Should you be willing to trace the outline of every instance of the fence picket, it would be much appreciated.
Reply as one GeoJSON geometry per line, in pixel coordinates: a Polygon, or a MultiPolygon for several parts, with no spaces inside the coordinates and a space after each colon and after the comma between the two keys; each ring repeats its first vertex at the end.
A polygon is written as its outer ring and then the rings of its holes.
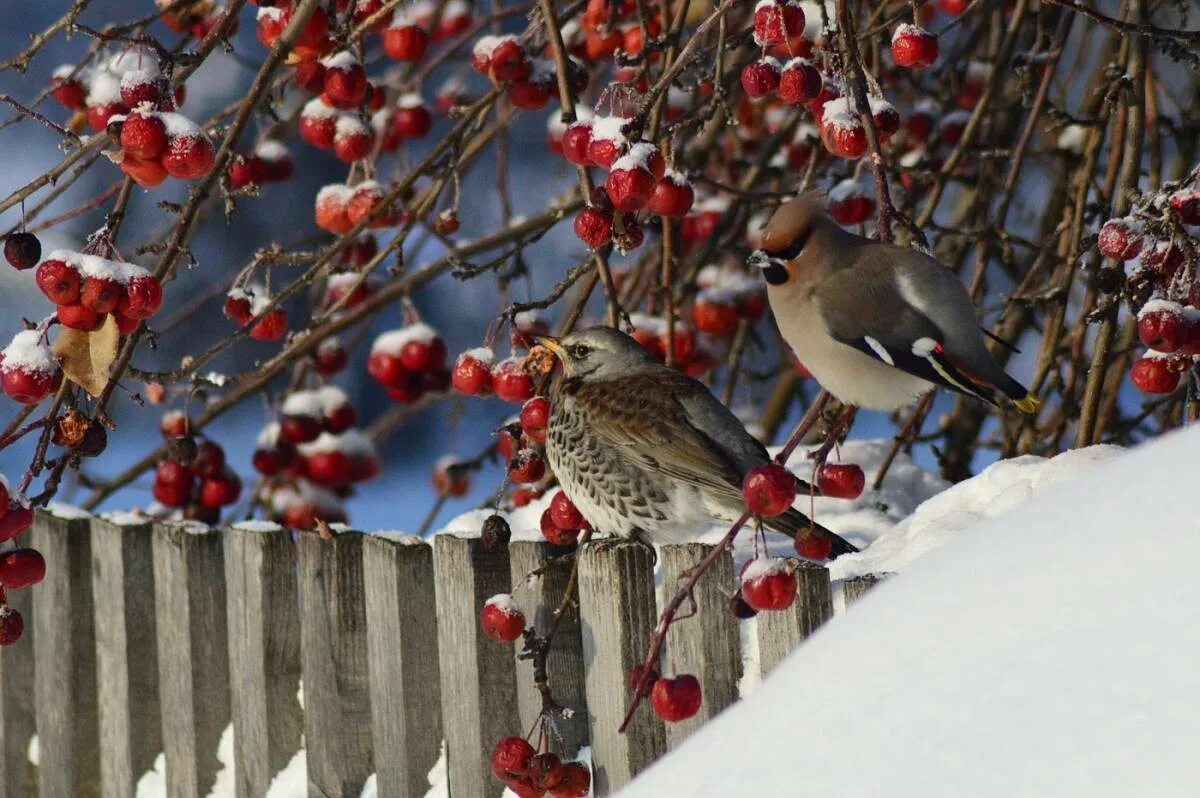
{"type": "Polygon", "coordinates": [[[232,717],[235,755],[235,787],[238,798],[258,798],[265,795],[273,777],[286,765],[301,743],[303,717],[298,698],[300,674],[300,630],[295,555],[291,533],[276,525],[257,523],[233,526],[225,532],[225,565],[232,717]]]}
{"type": "Polygon", "coordinates": [[[353,531],[344,531],[327,541],[315,534],[301,533],[298,545],[300,561],[300,622],[302,639],[301,658],[304,693],[304,729],[310,794],[338,798],[357,798],[374,767],[367,651],[367,634],[362,553],[364,535],[353,531]]]}
{"type": "Polygon", "coordinates": [[[641,706],[624,734],[617,732],[633,695],[629,675],[632,668],[641,665],[657,616],[654,583],[654,551],[638,542],[604,543],[586,546],[580,555],[579,588],[583,621],[582,635],[593,771],[593,795],[606,796],[616,791],[667,749],[664,726],[648,705],[641,706]]]}
{"type": "Polygon", "coordinates": [[[37,586],[33,604],[36,720],[40,751],[54,758],[39,769],[39,793],[44,796],[99,796],[100,785],[99,734],[89,515],[74,512],[58,514],[38,511],[29,544],[42,553],[46,563],[46,578],[37,586]]]}
{"type": "Polygon", "coordinates": [[[437,609],[438,649],[441,665],[443,725],[447,749],[449,786],[451,798],[480,798],[500,795],[504,786],[492,776],[488,763],[492,746],[504,736],[521,734],[515,696],[515,671],[512,644],[497,643],[484,636],[478,619],[484,603],[494,594],[510,592],[511,582],[508,551],[484,551],[478,538],[463,538],[445,534],[436,536],[434,547],[435,589],[437,609]]]}
{"type": "MultiPolygon", "coordinates": [[[[666,725],[667,743],[674,748],[704,723],[738,698],[738,684],[742,670],[738,621],[731,611],[729,598],[734,582],[733,556],[727,550],[697,582],[693,590],[696,615],[672,626],[667,641],[667,660],[675,671],[694,674],[700,681],[703,698],[700,710],[694,717],[666,725]]],[[[691,543],[663,547],[660,554],[664,588],[663,595],[668,600],[677,592],[687,571],[700,563],[714,549],[710,544],[691,543]]]]}
{"type": "MultiPolygon", "coordinates": [[[[581,634],[578,609],[573,607],[563,617],[552,640],[546,666],[553,697],[558,704],[570,711],[570,717],[554,719],[554,727],[558,739],[553,750],[570,758],[587,740],[587,715],[581,634]]],[[[546,566],[552,555],[549,544],[536,541],[513,541],[509,547],[512,584],[518,602],[525,609],[528,621],[541,633],[546,633],[566,592],[572,562],[569,558],[546,566]],[[548,569],[542,574],[526,582],[528,575],[543,567],[548,569]]],[[[530,659],[516,661],[517,695],[521,729],[531,729],[542,711],[543,698],[534,683],[534,667],[530,659]]]]}
{"type": "Polygon", "coordinates": [[[802,560],[797,566],[798,593],[792,606],[785,610],[760,612],[756,617],[761,675],[766,676],[782,659],[833,615],[832,592],[828,570],[822,566],[802,560]]]}
{"type": "Polygon", "coordinates": [[[438,758],[442,736],[440,672],[436,656],[437,635],[432,547],[419,539],[367,534],[363,542],[363,565],[366,590],[367,640],[373,734],[378,795],[382,798],[422,798],[429,790],[427,774],[438,758]]]}
{"type": "Polygon", "coordinates": [[[101,794],[115,798],[134,798],[139,777],[152,768],[155,758],[163,749],[156,630],[152,523],[114,516],[115,520],[94,517],[91,522],[92,575],[99,708],[101,794]]]}
{"type": "Polygon", "coordinates": [[[863,597],[867,592],[886,579],[886,575],[868,574],[846,579],[842,585],[845,606],[849,606],[863,597]]]}
{"type": "Polygon", "coordinates": [[[32,609],[34,588],[8,591],[6,597],[10,606],[21,614],[26,626],[22,639],[13,645],[0,647],[0,795],[23,798],[37,795],[37,768],[29,760],[27,754],[30,741],[36,732],[34,696],[35,690],[34,640],[35,632],[32,622],[32,609]]]}
{"type": "Polygon", "coordinates": [[[209,794],[219,768],[216,752],[221,734],[230,721],[230,689],[225,584],[222,537],[209,526],[192,522],[156,524],[153,545],[160,696],[167,790],[171,798],[203,798],[209,794]]]}

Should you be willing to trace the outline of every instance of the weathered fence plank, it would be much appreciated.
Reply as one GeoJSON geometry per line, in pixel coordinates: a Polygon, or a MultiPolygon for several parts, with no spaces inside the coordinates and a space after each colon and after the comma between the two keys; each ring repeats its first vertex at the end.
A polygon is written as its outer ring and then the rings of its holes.
{"type": "Polygon", "coordinates": [[[35,703],[34,642],[35,632],[32,621],[32,591],[28,589],[7,591],[6,597],[10,606],[21,614],[26,626],[22,639],[15,645],[0,647],[0,795],[15,798],[26,798],[37,795],[37,769],[29,760],[27,754],[30,741],[35,733],[35,703]]]}
{"type": "MultiPolygon", "coordinates": [[[[737,617],[731,612],[729,598],[734,582],[734,567],[732,554],[726,550],[697,582],[693,590],[696,615],[670,627],[666,648],[668,660],[673,668],[682,673],[692,673],[701,683],[703,700],[699,712],[691,718],[666,725],[667,743],[674,748],[704,723],[736,700],[742,665],[737,617]]],[[[665,599],[669,600],[680,588],[688,571],[698,565],[714,549],[710,544],[691,543],[663,547],[660,553],[665,599]]]]}
{"type": "Polygon", "coordinates": [[[159,673],[167,794],[173,798],[202,798],[210,793],[219,766],[216,753],[221,734],[230,721],[230,691],[226,602],[222,536],[208,526],[192,522],[156,524],[153,545],[159,673]]]}
{"type": "Polygon", "coordinates": [[[357,798],[373,769],[373,754],[362,549],[364,535],[353,531],[342,531],[329,541],[310,533],[301,533],[298,545],[300,564],[300,592],[301,660],[304,691],[304,730],[310,795],[349,798],[357,798]]]}
{"type": "Polygon", "coordinates": [[[300,746],[304,717],[297,697],[300,677],[300,628],[294,548],[290,532],[275,524],[264,522],[250,522],[230,528],[225,534],[225,565],[232,716],[234,735],[236,794],[241,798],[258,798],[265,795],[273,777],[284,767],[300,746]]]}
{"type": "Polygon", "coordinates": [[[491,775],[488,763],[491,749],[504,735],[521,734],[515,696],[515,671],[512,645],[493,642],[483,634],[478,620],[484,603],[494,594],[510,592],[511,576],[507,550],[484,551],[478,538],[463,538],[440,534],[435,538],[434,556],[439,658],[441,662],[443,724],[448,756],[450,794],[456,798],[471,798],[501,795],[503,785],[491,775]]]}
{"type": "Polygon", "coordinates": [[[847,607],[858,600],[870,590],[886,579],[886,575],[868,574],[846,579],[842,584],[844,603],[847,607]]]}
{"type": "Polygon", "coordinates": [[[604,796],[613,793],[665,751],[666,741],[663,724],[647,705],[640,708],[623,735],[617,731],[634,694],[629,679],[631,669],[641,665],[656,622],[653,551],[640,543],[605,543],[586,546],[580,555],[579,588],[583,621],[582,634],[593,770],[593,795],[604,796]]]}
{"type": "MultiPolygon", "coordinates": [[[[554,719],[554,727],[558,740],[552,749],[568,758],[587,742],[587,713],[580,620],[577,608],[572,608],[563,617],[552,640],[546,664],[547,674],[555,702],[570,711],[570,717],[554,719]]],[[[565,596],[572,565],[570,558],[546,565],[552,554],[548,543],[534,541],[514,541],[509,545],[510,569],[514,593],[519,604],[525,609],[528,623],[535,626],[539,633],[546,633],[553,621],[553,615],[565,596]],[[527,582],[528,575],[543,567],[548,569],[527,582]]],[[[534,682],[534,667],[530,659],[516,661],[517,696],[521,730],[531,729],[541,712],[543,699],[534,682]]],[[[518,643],[515,653],[519,654],[522,646],[518,643]]]]}
{"type": "Polygon", "coordinates": [[[422,798],[429,790],[427,774],[438,758],[442,736],[440,674],[436,655],[437,638],[432,547],[419,539],[407,536],[366,535],[363,542],[363,565],[366,590],[367,641],[373,733],[378,795],[382,798],[422,798]]]}
{"type": "Polygon", "coordinates": [[[796,572],[798,583],[798,593],[792,606],[785,610],[759,612],[756,618],[760,668],[763,677],[771,670],[790,652],[821,625],[832,617],[833,612],[831,583],[827,569],[814,563],[800,560],[796,572]]]}
{"type": "Polygon", "coordinates": [[[163,748],[156,632],[152,523],[119,514],[91,521],[92,574],[99,708],[101,793],[108,798],[133,798],[140,775],[151,769],[155,759],[163,748]]]}
{"type": "Polygon", "coordinates": [[[57,514],[38,511],[29,544],[41,552],[46,562],[46,577],[35,589],[33,607],[36,719],[39,747],[45,766],[39,768],[39,789],[41,796],[92,796],[100,794],[99,736],[89,516],[83,512],[62,510],[57,514]]]}

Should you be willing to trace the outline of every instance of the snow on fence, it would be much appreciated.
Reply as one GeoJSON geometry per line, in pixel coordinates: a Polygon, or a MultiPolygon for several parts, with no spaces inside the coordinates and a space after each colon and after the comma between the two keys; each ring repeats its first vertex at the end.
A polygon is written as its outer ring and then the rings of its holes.
{"type": "MultiPolygon", "coordinates": [[[[300,747],[305,747],[310,795],[357,797],[373,772],[380,797],[420,798],[429,788],[427,777],[445,742],[452,798],[499,796],[502,787],[489,773],[489,750],[499,738],[531,729],[542,705],[529,662],[515,658],[520,646],[498,644],[484,637],[477,618],[486,599],[519,586],[523,603],[542,629],[567,588],[569,566],[536,541],[513,541],[507,550],[486,552],[478,539],[439,535],[432,543],[407,536],[341,533],[331,540],[256,522],[221,531],[196,523],[154,524],[130,516],[101,518],[63,511],[38,514],[30,543],[47,558],[46,581],[32,590],[10,592],[10,600],[27,620],[26,638],[0,652],[0,795],[135,797],[139,778],[164,754],[168,797],[199,798],[208,795],[220,766],[216,752],[223,729],[233,724],[236,796],[259,798],[300,747]],[[36,733],[39,751],[36,766],[27,754],[36,733]]],[[[653,554],[636,543],[586,547],[580,559],[579,613],[556,634],[547,667],[556,699],[575,713],[559,726],[565,754],[590,744],[595,795],[608,795],[736,698],[744,664],[739,626],[728,608],[734,563],[723,559],[700,580],[695,591],[697,620],[672,626],[666,660],[672,669],[697,675],[706,696],[699,717],[667,727],[645,706],[624,735],[616,732],[632,696],[628,673],[642,658],[657,618],[653,554]]],[[[819,566],[803,565],[798,599],[791,609],[757,616],[757,661],[764,673],[834,613],[829,574],[819,566]]],[[[663,547],[659,564],[666,591],[711,550],[705,543],[663,547]]],[[[877,580],[867,576],[843,585],[847,602],[856,599],[877,580]]]]}

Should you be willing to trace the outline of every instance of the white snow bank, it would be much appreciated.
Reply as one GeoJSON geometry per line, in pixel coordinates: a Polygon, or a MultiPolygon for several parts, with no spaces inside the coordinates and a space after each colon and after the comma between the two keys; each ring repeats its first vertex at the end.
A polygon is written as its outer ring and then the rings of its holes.
{"type": "Polygon", "coordinates": [[[619,794],[624,798],[670,795],[756,796],[770,794],[931,798],[935,796],[1085,798],[1194,795],[1200,776],[1200,711],[1200,584],[1194,573],[1200,550],[1192,493],[1200,428],[1172,435],[1089,469],[1086,478],[1034,495],[1061,476],[1050,470],[1026,483],[1006,515],[972,526],[873,591],[787,658],[748,699],[731,707],[619,794]]]}

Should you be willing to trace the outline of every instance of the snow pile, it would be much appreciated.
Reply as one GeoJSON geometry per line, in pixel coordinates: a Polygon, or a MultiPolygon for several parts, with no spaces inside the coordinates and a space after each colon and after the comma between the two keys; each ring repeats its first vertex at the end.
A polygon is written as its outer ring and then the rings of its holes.
{"type": "Polygon", "coordinates": [[[1200,714],[1195,711],[1200,685],[1200,587],[1193,572],[1200,551],[1191,492],[1200,429],[1173,434],[1112,460],[1112,451],[1094,449],[1037,463],[1021,458],[942,494],[919,511],[933,525],[932,507],[957,505],[960,515],[943,519],[963,528],[956,538],[881,585],[787,658],[752,696],[727,710],[620,793],[625,798],[668,795],[756,796],[769,794],[908,797],[950,796],[1085,798],[1194,795],[1200,776],[1200,714]],[[966,490],[988,509],[965,518],[966,490]],[[1083,478],[1059,484],[1092,460],[1083,478]]]}

